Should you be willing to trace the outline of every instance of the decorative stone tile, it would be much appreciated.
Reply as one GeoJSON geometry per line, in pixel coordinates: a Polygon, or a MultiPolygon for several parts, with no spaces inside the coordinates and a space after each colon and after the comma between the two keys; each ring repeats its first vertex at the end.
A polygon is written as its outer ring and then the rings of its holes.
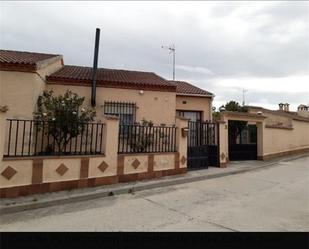
{"type": "Polygon", "coordinates": [[[187,160],[185,156],[182,156],[181,161],[182,164],[185,164],[187,160]]]}
{"type": "Polygon", "coordinates": [[[135,168],[133,169],[137,169],[139,167],[140,163],[141,162],[137,159],[135,159],[132,163],[131,165],[135,168]]]}
{"type": "Polygon", "coordinates": [[[10,180],[17,172],[15,169],[10,166],[7,166],[5,170],[0,174],[8,180],[10,180]]]}
{"type": "Polygon", "coordinates": [[[222,152],[220,156],[223,161],[225,158],[225,154],[223,153],[222,152]]]}
{"type": "Polygon", "coordinates": [[[104,160],[98,167],[98,169],[102,172],[104,172],[109,166],[104,160]]]}
{"type": "Polygon", "coordinates": [[[62,176],[68,171],[68,167],[66,166],[62,163],[63,164],[60,164],[58,168],[56,170],[57,173],[62,176]]]}

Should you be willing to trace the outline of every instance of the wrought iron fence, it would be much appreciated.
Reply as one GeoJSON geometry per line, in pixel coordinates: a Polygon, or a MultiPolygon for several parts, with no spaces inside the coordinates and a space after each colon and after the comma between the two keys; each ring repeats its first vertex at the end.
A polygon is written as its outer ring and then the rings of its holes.
{"type": "Polygon", "coordinates": [[[6,135],[4,157],[15,157],[38,156],[65,155],[83,155],[102,154],[103,150],[103,143],[104,123],[72,123],[57,125],[52,121],[43,121],[20,119],[7,119],[6,135]]]}
{"type": "Polygon", "coordinates": [[[136,124],[132,125],[120,125],[119,128],[118,154],[127,153],[144,153],[167,152],[176,152],[176,126],[163,126],[145,125],[141,125],[136,124]]]}

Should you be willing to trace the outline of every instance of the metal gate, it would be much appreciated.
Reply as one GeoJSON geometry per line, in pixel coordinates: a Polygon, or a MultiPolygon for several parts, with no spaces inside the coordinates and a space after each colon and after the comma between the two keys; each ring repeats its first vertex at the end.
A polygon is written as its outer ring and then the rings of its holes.
{"type": "Polygon", "coordinates": [[[189,131],[188,134],[188,142],[187,155],[188,159],[187,164],[188,169],[195,169],[208,168],[208,166],[215,166],[219,167],[220,162],[219,161],[219,124],[210,122],[197,122],[189,121],[188,124],[189,131]]]}
{"type": "MultiPolygon", "coordinates": [[[[234,129],[232,129],[230,121],[229,122],[229,132],[228,130],[229,136],[229,160],[233,161],[234,160],[257,160],[257,129],[256,125],[246,125],[246,127],[244,127],[240,133],[235,133],[234,129]]],[[[236,121],[231,121],[234,122],[236,121]]]]}

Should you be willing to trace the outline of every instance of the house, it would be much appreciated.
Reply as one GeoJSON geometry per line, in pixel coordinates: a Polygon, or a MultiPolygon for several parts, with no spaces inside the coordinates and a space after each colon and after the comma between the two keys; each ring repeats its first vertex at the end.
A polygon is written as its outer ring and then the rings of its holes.
{"type": "Polygon", "coordinates": [[[63,65],[63,58],[61,55],[37,53],[23,52],[16,51],[0,50],[0,106],[8,105],[9,109],[7,115],[11,118],[31,118],[36,104],[37,98],[45,88],[46,82],[45,77],[50,74],[60,69],[63,65]]]}
{"type": "MultiPolygon", "coordinates": [[[[51,192],[76,188],[89,187],[154,178],[170,175],[186,173],[188,163],[198,161],[197,154],[187,158],[188,138],[188,120],[195,121],[211,120],[211,109],[214,95],[186,82],[169,81],[152,72],[97,68],[96,88],[92,87],[92,67],[65,65],[62,55],[27,52],[0,50],[0,197],[12,197],[37,193],[51,192]],[[44,90],[53,90],[56,95],[64,94],[67,89],[85,98],[84,105],[96,110],[97,116],[94,122],[89,123],[67,124],[70,129],[78,128],[79,132],[66,143],[61,145],[55,136],[62,133],[61,124],[56,127],[54,121],[33,120],[33,113],[36,109],[37,99],[44,90]],[[142,120],[152,121],[152,125],[144,126],[142,120]],[[95,88],[95,106],[92,93],[95,88]],[[61,132],[49,133],[59,128],[61,132]]],[[[219,167],[218,124],[212,123],[207,128],[207,138],[212,144],[213,156],[206,159],[208,164],[197,163],[205,167],[211,164],[219,167]]],[[[191,141],[193,147],[202,141],[194,137],[191,141]]],[[[199,126],[195,126],[193,135],[201,135],[199,126]]]]}
{"type": "Polygon", "coordinates": [[[214,96],[213,94],[205,90],[199,88],[187,82],[181,81],[169,81],[177,85],[176,94],[176,111],[177,115],[182,116],[188,118],[192,121],[201,121],[212,120],[212,103],[214,96]]]}
{"type": "MultiPolygon", "coordinates": [[[[187,169],[205,168],[209,166],[224,167],[232,160],[264,160],[278,156],[309,152],[309,127],[308,106],[300,105],[297,112],[290,112],[288,104],[279,104],[279,110],[274,111],[259,107],[249,107],[248,113],[224,111],[220,113],[221,119],[216,122],[211,121],[213,94],[184,81],[169,81],[152,72],[99,68],[97,72],[96,88],[92,88],[92,68],[83,66],[65,65],[62,55],[0,50],[0,198],[96,186],[147,179],[186,173],[187,169]],[[56,138],[50,135],[50,130],[61,128],[62,124],[55,128],[55,122],[32,121],[38,97],[45,90],[52,90],[57,94],[62,94],[68,89],[86,98],[84,104],[95,109],[97,113],[95,122],[74,124],[80,130],[63,146],[57,145],[56,138]],[[236,123],[248,125],[247,133],[235,139],[235,130],[232,125],[236,123]],[[96,90],[96,105],[93,107],[92,90],[96,90]],[[142,125],[142,120],[152,121],[152,125],[142,125]]],[[[71,128],[65,124],[65,130],[71,128]]]]}
{"type": "MultiPolygon", "coordinates": [[[[175,116],[178,115],[189,118],[193,121],[200,120],[212,120],[211,109],[214,95],[186,82],[178,81],[170,81],[163,78],[152,72],[147,72],[113,69],[99,68],[97,72],[96,105],[97,119],[100,119],[102,115],[106,114],[119,115],[121,122],[139,122],[144,119],[158,124],[171,125],[175,123],[175,116]]],[[[85,97],[85,104],[91,107],[91,94],[92,68],[80,66],[64,65],[63,57],[59,55],[2,50],[1,49],[0,54],[1,105],[6,105],[10,107],[7,116],[13,118],[31,118],[34,110],[38,95],[45,89],[52,90],[57,94],[63,94],[68,88],[79,95],[85,97]]]]}

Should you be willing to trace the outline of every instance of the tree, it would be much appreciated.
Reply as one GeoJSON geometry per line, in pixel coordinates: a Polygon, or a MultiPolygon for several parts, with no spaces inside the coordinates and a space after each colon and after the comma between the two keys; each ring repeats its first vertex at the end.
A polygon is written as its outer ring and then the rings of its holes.
{"type": "Polygon", "coordinates": [[[244,112],[248,112],[248,108],[245,106],[241,106],[238,102],[234,101],[230,101],[226,103],[224,107],[226,111],[244,112]]]}
{"type": "MultiPolygon", "coordinates": [[[[229,127],[230,141],[234,143],[236,143],[236,140],[239,135],[241,135],[242,131],[246,128],[247,124],[247,121],[236,121],[230,120],[229,123],[229,127]]],[[[238,102],[234,101],[229,101],[223,106],[226,111],[243,112],[248,112],[248,108],[245,106],[241,106],[238,102]]]]}
{"type": "MultiPolygon", "coordinates": [[[[89,109],[82,107],[85,98],[81,97],[69,90],[65,91],[64,95],[54,96],[54,92],[51,90],[49,91],[45,91],[38,97],[37,104],[37,110],[34,114],[34,120],[38,121],[37,123],[39,130],[42,130],[43,135],[51,136],[54,140],[58,147],[59,153],[63,152],[71,139],[78,136],[84,128],[86,123],[93,121],[96,113],[93,109],[89,109]]],[[[48,148],[54,152],[55,148],[51,148],[51,144],[47,144],[48,148]]]]}

